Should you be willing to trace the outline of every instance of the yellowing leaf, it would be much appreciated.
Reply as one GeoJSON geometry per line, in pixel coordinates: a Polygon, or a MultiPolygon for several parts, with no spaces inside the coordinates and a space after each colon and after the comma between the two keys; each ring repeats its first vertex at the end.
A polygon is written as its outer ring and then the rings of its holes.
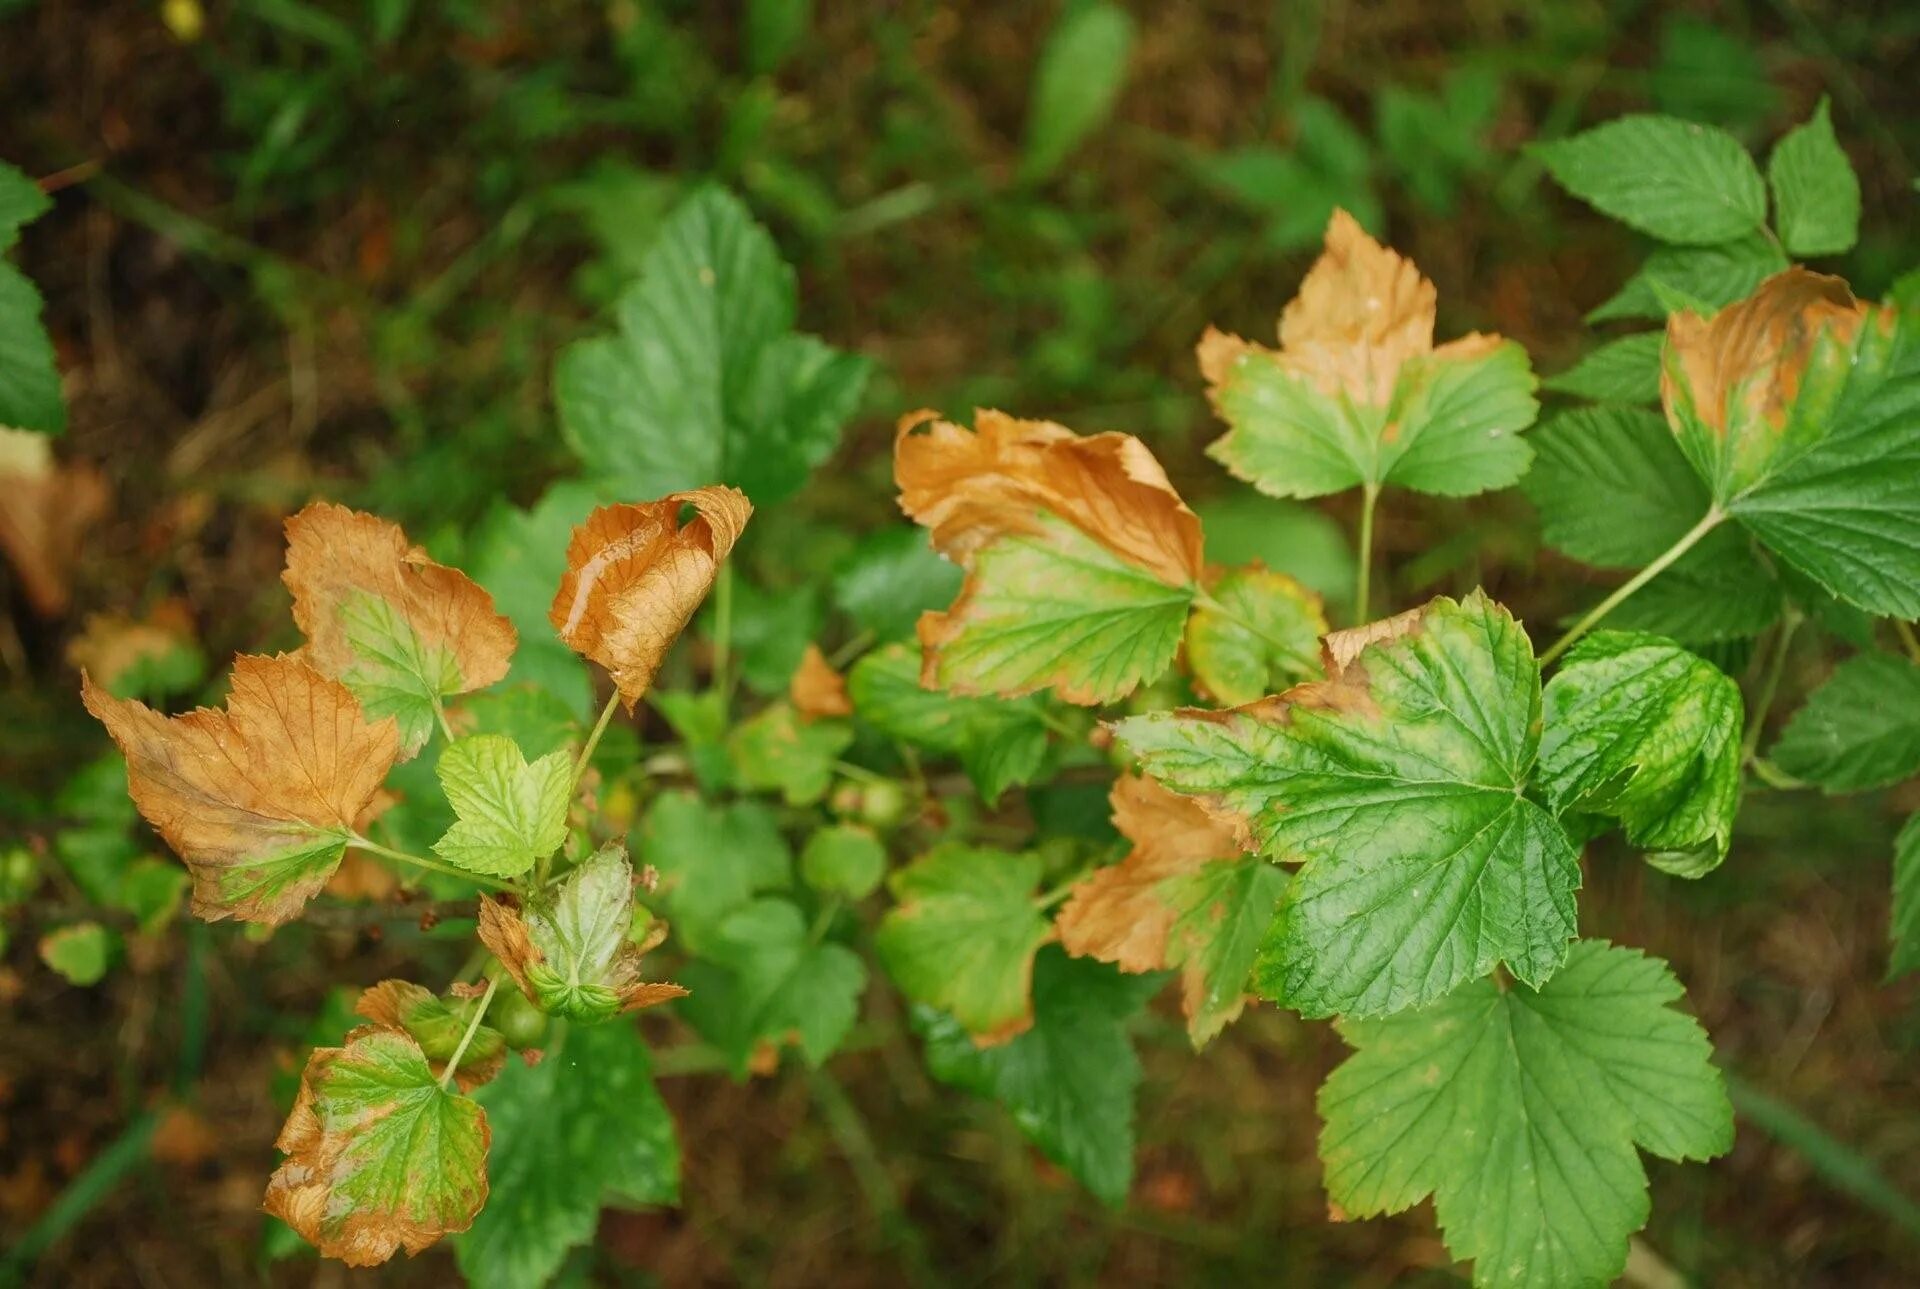
{"type": "Polygon", "coordinates": [[[317,501],[287,521],[288,550],[284,580],[292,594],[294,619],[309,639],[301,655],[324,674],[345,682],[372,717],[394,716],[400,725],[403,758],[415,754],[433,732],[437,708],[445,697],[489,686],[506,674],[518,638],[512,623],[495,612],[492,597],[460,571],[435,563],[395,525],[376,516],[317,501]]]}
{"type": "Polygon", "coordinates": [[[669,494],[653,502],[602,506],[574,531],[568,552],[567,569],[550,610],[550,621],[568,646],[608,670],[629,713],[648,688],[666,654],[712,586],[719,568],[753,513],[745,494],[731,488],[714,486],[669,494]],[[681,524],[682,506],[691,506],[694,517],[681,524]]]}
{"type": "Polygon", "coordinates": [[[1319,637],[1328,630],[1320,599],[1292,578],[1256,565],[1223,573],[1212,581],[1206,597],[1188,619],[1185,637],[1187,663],[1200,690],[1224,705],[1246,704],[1314,675],[1319,668],[1319,637]]]}
{"type": "Polygon", "coordinates": [[[488,1190],[485,1163],[491,1135],[484,1112],[476,1103],[441,1086],[419,1045],[405,1033],[368,1027],[354,1032],[343,1047],[316,1049],[308,1061],[297,1100],[275,1144],[287,1156],[269,1181],[263,1208],[284,1221],[322,1253],[358,1267],[379,1265],[401,1248],[414,1255],[446,1234],[465,1230],[484,1204],[488,1190]]]}
{"type": "Polygon", "coordinates": [[[130,794],[141,812],[187,864],[194,878],[193,912],[208,921],[229,917],[273,924],[292,918],[327,882],[352,837],[355,821],[371,801],[398,755],[398,734],[392,719],[370,722],[349,690],[294,656],[236,658],[227,710],[201,709],[170,720],[138,702],[115,698],[83,676],[83,700],[126,755],[130,794]]]}
{"type": "Polygon", "coordinates": [[[853,709],[844,676],[834,669],[817,645],[809,643],[789,684],[789,698],[795,710],[806,718],[843,717],[852,715],[853,709]]]}
{"type": "Polygon", "coordinates": [[[1327,230],[1324,251],[1281,316],[1278,351],[1210,329],[1199,343],[1198,358],[1215,410],[1232,428],[1208,450],[1232,472],[1270,495],[1302,498],[1391,482],[1425,492],[1462,496],[1511,484],[1523,474],[1532,454],[1519,437],[1537,413],[1534,379],[1523,348],[1498,336],[1474,334],[1434,347],[1436,289],[1410,261],[1373,241],[1347,212],[1335,211],[1327,230]]]}
{"type": "Polygon", "coordinates": [[[1020,420],[982,409],[973,432],[920,411],[900,420],[894,463],[904,511],[931,531],[935,547],[969,574],[951,608],[922,615],[923,685],[958,693],[1015,696],[1053,686],[1066,701],[1089,704],[1111,701],[1161,674],[1172,659],[1202,568],[1201,528],[1146,447],[1131,436],[1109,433],[1084,438],[1057,424],[1020,420]]]}

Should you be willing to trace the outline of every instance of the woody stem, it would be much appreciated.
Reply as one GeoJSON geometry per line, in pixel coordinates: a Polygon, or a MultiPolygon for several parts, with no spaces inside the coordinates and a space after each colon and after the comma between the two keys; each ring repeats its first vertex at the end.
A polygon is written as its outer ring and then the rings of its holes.
{"type": "Polygon", "coordinates": [[[496,976],[490,980],[474,1011],[466,1029],[448,1062],[439,1081],[443,1090],[450,1085],[468,1048],[472,1042],[498,988],[499,980],[496,976]]]}
{"type": "Polygon", "coordinates": [[[1698,523],[1669,548],[1587,613],[1557,641],[1538,658],[1543,667],[1553,662],[1616,607],[1675,563],[1724,519],[1726,515],[1716,506],[1710,508],[1698,523]]]}

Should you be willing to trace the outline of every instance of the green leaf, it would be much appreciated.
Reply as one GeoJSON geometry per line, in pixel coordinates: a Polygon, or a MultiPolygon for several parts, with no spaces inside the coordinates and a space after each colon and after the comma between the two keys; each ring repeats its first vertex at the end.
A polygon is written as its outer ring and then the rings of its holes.
{"type": "Polygon", "coordinates": [[[546,898],[530,899],[521,914],[529,940],[541,957],[522,966],[539,1006],[553,1016],[592,1023],[605,1020],[622,1010],[627,990],[637,981],[639,949],[628,941],[634,920],[633,871],[623,846],[615,841],[570,872],[546,898]]]}
{"type": "Polygon", "coordinates": [[[1920,813],[1909,817],[1896,839],[1893,869],[1893,905],[1890,930],[1891,952],[1887,974],[1889,978],[1920,968],[1920,813]]]}
{"type": "MultiPolygon", "coordinates": [[[[1583,356],[1572,368],[1542,381],[1543,388],[1556,392],[1603,403],[1644,404],[1656,402],[1659,396],[1660,354],[1663,337],[1660,332],[1646,332],[1626,336],[1605,343],[1583,356]]],[[[1535,451],[1540,451],[1536,432],[1535,451]]]]}
{"type": "Polygon", "coordinates": [[[727,1057],[735,1077],[746,1076],[758,1044],[793,1041],[810,1064],[818,1066],[839,1048],[854,1024],[867,980],[867,968],[859,955],[841,944],[815,941],[800,910],[787,899],[759,899],[727,917],[699,960],[688,964],[680,973],[691,992],[679,1005],[682,1014],[727,1057]]]}
{"type": "Polygon", "coordinates": [[[1208,447],[1209,454],[1270,497],[1312,498],[1358,486],[1395,484],[1423,492],[1460,497],[1510,485],[1525,473],[1532,454],[1520,437],[1538,411],[1534,378],[1524,348],[1507,340],[1488,346],[1414,354],[1401,364],[1390,402],[1375,404],[1358,401],[1345,392],[1328,393],[1308,375],[1294,370],[1275,351],[1247,350],[1231,360],[1214,388],[1215,406],[1231,431],[1208,447]]]}
{"type": "Polygon", "coordinates": [[[1386,1014],[1433,1000],[1503,962],[1523,982],[1543,984],[1566,957],[1580,877],[1575,850],[1554,817],[1524,796],[1534,764],[1541,707],[1539,677],[1528,639],[1505,610],[1477,591],[1462,602],[1441,598],[1390,623],[1394,628],[1323,682],[1229,713],[1160,713],[1118,721],[1115,733],[1152,776],[1241,829],[1265,856],[1305,865],[1293,880],[1255,968],[1258,991],[1309,1016],[1386,1014]]]}
{"type": "Polygon", "coordinates": [[[96,922],[86,921],[65,926],[42,937],[39,943],[39,957],[52,970],[70,984],[81,987],[88,987],[98,983],[105,977],[118,948],[119,939],[113,932],[96,922]]]}
{"type": "Polygon", "coordinates": [[[1199,503],[1194,507],[1202,522],[1209,561],[1230,566],[1258,563],[1296,579],[1330,605],[1344,606],[1353,589],[1356,561],[1347,534],[1338,521],[1306,503],[1264,497],[1237,490],[1199,503]]]}
{"type": "Polygon", "coordinates": [[[861,629],[872,633],[877,640],[888,641],[911,637],[920,613],[948,606],[960,588],[963,576],[958,567],[934,552],[923,529],[893,526],[867,536],[837,570],[832,583],[833,603],[861,629]]]}
{"type": "Polygon", "coordinates": [[[1832,128],[1829,99],[1822,95],[1811,118],[1781,138],[1768,163],[1768,181],[1773,194],[1776,227],[1787,251],[1798,257],[1837,255],[1850,250],[1857,240],[1861,208],[1860,184],[1832,128]]]}
{"type": "Polygon", "coordinates": [[[915,1006],[911,1020],[925,1040],[927,1068],[937,1079],[998,1101],[1046,1157],[1067,1170],[1105,1204],[1117,1208],[1125,1202],[1133,1176],[1134,1096],[1142,1073],[1125,1029],[1165,979],[1159,975],[1125,975],[1092,960],[1067,958],[1057,947],[1042,951],[1034,967],[1034,1022],[1032,1028],[1003,1044],[980,1048],[963,1025],[929,1006],[915,1006]]]}
{"type": "Polygon", "coordinates": [[[529,764],[518,745],[502,735],[480,734],[458,739],[443,752],[437,764],[438,778],[459,819],[434,846],[435,853],[466,871],[500,877],[518,877],[565,842],[567,809],[573,785],[571,757],[565,749],[551,752],[529,764]]]}
{"type": "Polygon", "coordinates": [[[615,334],[578,341],[562,353],[555,374],[555,396],[564,429],[596,485],[624,495],[651,496],[716,483],[736,485],[762,506],[784,499],[832,452],[866,385],[868,362],[795,331],[796,281],[768,235],[737,200],[719,188],[705,188],[683,201],[646,254],[641,278],[617,303],[615,334]]]}
{"type": "Polygon", "coordinates": [[[1185,639],[1187,663],[1199,685],[1221,704],[1242,704],[1279,691],[1319,670],[1319,638],[1328,628],[1318,599],[1288,576],[1256,567],[1227,571],[1210,586],[1207,599],[1194,610],[1187,624],[1185,639]]]}
{"type": "Polygon", "coordinates": [[[1699,877],[1725,860],[1740,793],[1743,704],[1737,683],[1703,659],[1657,636],[1606,630],[1585,637],[1564,659],[1543,693],[1544,726],[1539,749],[1538,784],[1556,813],[1606,814],[1620,820],[1630,841],[1657,867],[1684,877],[1699,877]]]}
{"type": "Polygon", "coordinates": [[[725,916],[749,903],[756,892],[787,887],[791,879],[792,857],[775,816],[759,802],[741,801],[722,806],[708,804],[689,791],[665,791],[649,807],[642,824],[640,854],[659,873],[659,884],[650,903],[663,909],[674,925],[676,937],[696,953],[705,953],[725,916]]]}
{"type": "Polygon", "coordinates": [[[1559,973],[1540,990],[1476,980],[1430,1007],[1388,1019],[1339,1022],[1340,1032],[1356,1053],[1330,1075],[1317,1098],[1324,1125],[1320,1146],[1329,1197],[1350,1217],[1403,1212],[1431,1194],[1449,1252],[1475,1262],[1475,1284],[1548,1287],[1612,1282],[1626,1265],[1628,1239],[1648,1218],[1647,1180],[1635,1147],[1675,1161],[1724,1154],[1733,1141],[1733,1115],[1706,1035],[1697,1022],[1669,1006],[1684,992],[1664,962],[1599,941],[1581,941],[1559,973]]]}
{"type": "Polygon", "coordinates": [[[750,790],[779,791],[788,805],[811,805],[824,797],[833,780],[837,760],[854,739],[848,722],[831,719],[811,720],[801,717],[792,704],[781,700],[735,728],[728,741],[738,786],[750,790]]]}
{"type": "Polygon", "coordinates": [[[1860,313],[1838,281],[1796,270],[1770,280],[1761,293],[1705,322],[1677,317],[1665,353],[1668,414],[1678,443],[1719,506],[1785,561],[1844,600],[1875,614],[1920,618],[1920,490],[1909,485],[1920,473],[1920,413],[1912,392],[1920,386],[1920,314],[1869,308],[1860,313]]]}
{"type": "Polygon", "coordinates": [[[302,1097],[276,1143],[288,1156],[269,1182],[265,1208],[293,1226],[324,1253],[364,1267],[386,1260],[399,1246],[416,1253],[446,1233],[466,1229],[487,1198],[486,1160],[490,1134],[485,1112],[471,1099],[442,1087],[415,1040],[394,1030],[370,1030],[340,1048],[318,1049],[308,1063],[302,1097]]]}
{"type": "Polygon", "coordinates": [[[946,843],[890,876],[889,888],[898,903],[880,922],[873,945],[889,974],[909,998],[947,1011],[971,1034],[995,1039],[1022,1031],[1032,1019],[1031,988],[1034,954],[1053,933],[1035,898],[1043,867],[1038,857],[946,843]]]}
{"type": "Polygon", "coordinates": [[[508,685],[523,684],[546,690],[564,702],[577,720],[591,720],[595,706],[590,675],[584,661],[557,637],[547,615],[566,568],[566,554],[572,530],[592,512],[599,498],[595,488],[576,482],[563,482],[549,489],[531,510],[504,508],[495,511],[472,540],[472,578],[493,596],[496,609],[514,623],[520,639],[507,678],[508,685]]]}
{"type": "Polygon", "coordinates": [[[1108,118],[1124,85],[1135,32],[1133,19],[1119,5],[1094,0],[1070,8],[1045,42],[1034,78],[1021,175],[1027,181],[1043,179],[1055,172],[1070,153],[1108,118]]]}
{"type": "Polygon", "coordinates": [[[454,726],[474,735],[498,735],[509,739],[526,754],[538,758],[554,752],[573,749],[580,741],[581,730],[568,705],[553,693],[528,685],[514,685],[470,696],[461,704],[454,726]]]}
{"type": "Polygon", "coordinates": [[[52,201],[27,174],[0,160],[0,252],[6,252],[17,241],[19,229],[38,218],[51,208],[52,201]]]}
{"type": "Polygon", "coordinates": [[[499,1137],[488,1160],[493,1182],[490,1202],[454,1246],[460,1269],[474,1289],[517,1289],[549,1283],[571,1249],[592,1241],[603,1205],[664,1205],[679,1200],[680,1155],[671,1116],[654,1085],[648,1051],[631,1025],[608,1025],[568,1030],[535,1066],[515,1061],[477,1095],[499,1137]]]}
{"type": "Polygon", "coordinates": [[[1663,292],[1682,295],[1711,311],[1747,297],[1768,277],[1787,268],[1790,262],[1773,239],[1757,231],[1732,241],[1706,246],[1660,246],[1653,251],[1643,268],[1616,295],[1586,315],[1589,323],[1624,318],[1664,319],[1669,312],[1661,297],[1663,292]]]}
{"type": "Polygon", "coordinates": [[[42,297],[32,282],[9,264],[0,261],[0,426],[52,434],[60,433],[66,426],[66,412],[54,349],[41,321],[42,297]]]}
{"type": "Polygon", "coordinates": [[[1894,654],[1861,653],[1840,664],[1789,722],[1773,749],[1771,758],[1784,772],[1838,794],[1887,786],[1920,773],[1920,666],[1894,654]]]}
{"type": "Polygon", "coordinates": [[[1724,243],[1756,231],[1766,219],[1766,191],[1758,170],[1738,140],[1721,130],[1668,117],[1639,114],[1624,116],[1569,138],[1533,146],[1532,150],[1562,186],[1602,212],[1660,240],[1681,245],[1724,243]]]}
{"type": "Polygon", "coordinates": [[[921,657],[917,644],[894,644],[868,654],[852,667],[848,680],[849,694],[858,718],[884,734],[929,751],[957,756],[980,796],[992,805],[1008,787],[1025,784],[1038,774],[1047,749],[1047,734],[1037,698],[1009,700],[955,696],[920,687],[921,657]]]}
{"type": "Polygon", "coordinates": [[[441,700],[457,694],[467,687],[457,660],[451,648],[427,646],[402,613],[386,600],[365,591],[355,591],[342,602],[339,610],[346,637],[357,659],[340,677],[360,702],[369,720],[392,716],[399,723],[402,747],[417,748],[425,744],[436,726],[436,710],[441,700]]]}
{"type": "Polygon", "coordinates": [[[120,876],[110,904],[134,916],[142,934],[156,934],[172,922],[177,915],[191,884],[189,873],[177,863],[150,857],[143,857],[132,861],[120,876]]]}
{"type": "Polygon", "coordinates": [[[654,692],[649,698],[679,738],[700,787],[706,792],[718,792],[733,785],[734,768],[727,746],[731,715],[728,696],[719,689],[708,689],[697,692],[681,691],[654,692]]]}
{"type": "Polygon", "coordinates": [[[932,682],[943,689],[1017,695],[1056,685],[1068,702],[1104,702],[1160,677],[1171,664],[1179,646],[1194,587],[1171,585],[1122,558],[1069,523],[1045,514],[1037,520],[1038,536],[1004,536],[976,553],[970,590],[955,604],[967,606],[959,631],[942,644],[932,682]]]}
{"type": "Polygon", "coordinates": [[[1197,1050],[1211,1040],[1242,1011],[1256,957],[1289,882],[1285,870],[1264,860],[1250,857],[1210,862],[1193,873],[1169,879],[1160,890],[1177,915],[1168,936],[1167,966],[1182,967],[1190,1039],[1197,1050]]]}
{"type": "Polygon", "coordinates": [[[812,20],[813,0],[750,0],[747,10],[745,42],[748,70],[757,77],[775,72],[809,32],[812,20]]]}
{"type": "Polygon", "coordinates": [[[493,1074],[488,1065],[496,1065],[506,1052],[506,1040],[500,1031],[484,1023],[471,1028],[473,1003],[463,1003],[458,1009],[423,987],[404,980],[390,978],[363,993],[355,1013],[378,1024],[400,1028],[413,1038],[431,1064],[442,1068],[458,1051],[462,1052],[460,1070],[483,1082],[493,1074]]]}
{"type": "Polygon", "coordinates": [[[1691,551],[1615,609],[1607,621],[1620,628],[1664,635],[1691,646],[1751,639],[1779,620],[1788,598],[1773,564],[1761,554],[1751,536],[1730,524],[1709,532],[1691,551]]]}
{"type": "Polygon", "coordinates": [[[878,886],[885,872],[887,857],[885,846],[871,828],[856,824],[835,824],[818,829],[808,838],[800,857],[801,872],[806,883],[817,891],[840,894],[855,900],[863,899],[878,886]]]}

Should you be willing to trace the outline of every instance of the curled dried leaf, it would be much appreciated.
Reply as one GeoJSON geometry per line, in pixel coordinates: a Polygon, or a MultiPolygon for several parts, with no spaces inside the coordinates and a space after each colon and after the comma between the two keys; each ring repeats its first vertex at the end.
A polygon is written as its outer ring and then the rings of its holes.
{"type": "Polygon", "coordinates": [[[832,667],[817,644],[809,643],[789,684],[789,698],[794,708],[804,717],[812,719],[850,716],[854,712],[845,677],[832,667]]]}
{"type": "Polygon", "coordinates": [[[353,694],[297,657],[237,657],[226,710],[201,709],[170,719],[135,701],[117,699],[83,675],[83,700],[127,757],[130,794],[140,811],[187,864],[194,878],[193,912],[208,921],[229,917],[272,924],[290,919],[327,883],[352,838],[355,821],[373,799],[398,753],[398,734],[393,720],[369,721],[353,694]]]}
{"type": "Polygon", "coordinates": [[[550,621],[568,646],[608,670],[629,712],[647,690],[664,657],[703,600],[752,513],[752,505],[738,489],[714,486],[670,494],[652,502],[602,506],[574,531],[568,552],[567,569],[550,610],[550,621]],[[682,525],[682,507],[691,507],[693,516],[682,525]]]}
{"type": "Polygon", "coordinates": [[[394,523],[331,503],[315,502],[287,521],[288,552],[283,579],[292,594],[294,619],[309,641],[300,654],[323,673],[346,683],[373,717],[393,715],[400,724],[404,757],[415,754],[431,734],[443,698],[488,686],[506,675],[518,638],[512,623],[496,612],[490,595],[460,571],[434,562],[394,523]]]}
{"type": "Polygon", "coordinates": [[[449,1233],[466,1230],[485,1202],[488,1189],[485,1164],[491,1134],[484,1111],[472,1100],[442,1087],[418,1044],[408,1034],[369,1026],[351,1033],[343,1047],[316,1049],[309,1058],[295,1104],[275,1144],[287,1156],[269,1181],[263,1205],[326,1255],[358,1267],[379,1265],[403,1247],[412,1256],[449,1233]]]}

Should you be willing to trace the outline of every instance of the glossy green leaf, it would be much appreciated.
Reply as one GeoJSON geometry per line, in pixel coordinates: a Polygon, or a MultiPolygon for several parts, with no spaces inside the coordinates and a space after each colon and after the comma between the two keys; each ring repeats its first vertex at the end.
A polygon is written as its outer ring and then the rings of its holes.
{"type": "Polygon", "coordinates": [[[887,735],[927,751],[957,756],[979,794],[991,805],[1009,787],[1028,783],[1038,774],[1047,749],[1047,731],[1040,714],[1040,700],[961,697],[920,687],[921,657],[917,644],[894,644],[869,653],[853,666],[848,677],[849,694],[858,719],[887,735]]]}
{"type": "Polygon", "coordinates": [[[1032,1018],[1031,988],[1034,954],[1053,932],[1035,897],[1043,866],[1037,856],[946,843],[890,876],[889,888],[898,904],[881,921],[874,938],[875,948],[888,973],[910,999],[945,1010],[971,1034],[997,1039],[1024,1029],[1032,1018]]]}
{"type": "Polygon", "coordinates": [[[500,877],[515,877],[530,870],[537,861],[557,851],[566,839],[566,816],[573,783],[571,755],[564,749],[548,753],[529,764],[518,745],[504,735],[476,734],[456,740],[442,753],[436,766],[441,785],[458,818],[456,823],[433,845],[436,854],[466,871],[500,877]]]}
{"type": "Polygon", "coordinates": [[[1340,1022],[1339,1029],[1356,1053],[1329,1076],[1318,1097],[1324,1128],[1320,1145],[1329,1197],[1351,1218],[1401,1212],[1431,1196],[1450,1253],[1473,1262],[1476,1285],[1551,1287],[1611,1283],[1625,1268],[1629,1238],[1648,1218],[1647,1178],[1635,1147],[1677,1161],[1723,1154],[1733,1143],[1732,1112],[1704,1030],[1671,1006],[1684,992],[1664,962],[1590,939],[1579,943],[1560,972],[1540,990],[1479,979],[1421,1010],[1381,1020],[1340,1022]]]}
{"type": "Polygon", "coordinates": [[[1784,772],[1838,794],[1886,786],[1920,773],[1920,666],[1893,653],[1861,653],[1842,663],[1795,714],[1773,747],[1771,758],[1784,772]]]}
{"type": "Polygon", "coordinates": [[[867,362],[793,330],[796,312],[795,278],[768,235],[736,199],[716,187],[696,192],[678,207],[646,254],[642,275],[615,307],[616,334],[578,341],[562,354],[555,373],[555,396],[564,429],[596,484],[623,494],[648,497],[715,483],[733,484],[762,506],[789,497],[833,450],[866,385],[867,362]]]}
{"type": "Polygon", "coordinates": [[[1829,99],[1821,97],[1811,118],[1781,138],[1768,162],[1768,181],[1773,195],[1776,227],[1787,252],[1801,258],[1842,254],[1852,248],[1858,238],[1861,203],[1860,184],[1831,124],[1829,99]]]}
{"type": "Polygon", "coordinates": [[[1034,78],[1021,173],[1028,180],[1044,179],[1056,171],[1069,154],[1108,118],[1123,87],[1135,33],[1134,21],[1124,8],[1102,0],[1069,7],[1042,50],[1034,78]]]}
{"type": "Polygon", "coordinates": [[[1536,781],[1556,813],[1604,814],[1620,820],[1630,841],[1657,867],[1684,877],[1699,877],[1725,859],[1740,794],[1743,705],[1738,685],[1707,661],[1657,636],[1604,630],[1585,637],[1563,659],[1543,693],[1544,722],[1536,781]]]}
{"type": "Polygon", "coordinates": [[[789,805],[810,805],[824,797],[832,782],[837,761],[854,739],[850,723],[834,719],[806,719],[789,702],[779,701],[734,728],[728,743],[738,785],[749,790],[778,791],[789,805]]]}
{"type": "Polygon", "coordinates": [[[1719,129],[1674,118],[1641,114],[1624,116],[1574,136],[1532,147],[1559,184],[1602,212],[1662,241],[1685,245],[1724,243],[1756,231],[1766,220],[1766,191],[1758,170],[1738,140],[1719,129]]]}
{"type": "Polygon", "coordinates": [[[807,884],[818,891],[839,894],[855,900],[862,899],[876,889],[885,873],[887,854],[884,844],[871,828],[858,824],[834,824],[816,830],[808,839],[801,852],[800,865],[802,875],[807,884]]]}
{"type": "Polygon", "coordinates": [[[1328,630],[1319,599],[1287,576],[1257,567],[1227,571],[1208,588],[1207,598],[1190,614],[1185,639],[1187,664],[1200,688],[1221,704],[1244,704],[1280,690],[1319,671],[1319,637],[1328,630]]]}
{"type": "Polygon", "coordinates": [[[679,1005],[681,1013],[726,1056],[736,1078],[746,1075],[758,1044],[794,1042],[808,1063],[819,1066],[839,1048],[854,1024],[868,977],[864,961],[847,946],[814,938],[799,907],[784,899],[762,898],[730,914],[702,950],[703,956],[679,972],[691,992],[679,1005]]]}
{"type": "Polygon", "coordinates": [[[1162,984],[1162,976],[1124,976],[1108,966],[1049,948],[1040,954],[1034,969],[1034,1022],[1032,1028],[1005,1043],[981,1048],[963,1025],[930,1006],[915,1006],[912,1021],[925,1040],[927,1066],[935,1078],[999,1101],[1038,1148],[1111,1208],[1124,1204],[1133,1176],[1134,1096],[1142,1073],[1125,1028],[1162,984]]]}
{"type": "Polygon", "coordinates": [[[1534,767],[1541,706],[1538,672],[1528,638],[1505,610],[1477,591],[1462,602],[1436,598],[1323,682],[1250,707],[1220,713],[1160,713],[1117,722],[1117,736],[1155,778],[1242,829],[1261,854],[1301,865],[1260,956],[1254,977],[1259,992],[1311,1016],[1385,1014],[1431,1001],[1503,963],[1521,980],[1541,985],[1564,959],[1575,929],[1574,894],[1580,879],[1575,850],[1555,818],[1524,796],[1534,767]]]}
{"type": "Polygon", "coordinates": [[[631,1025],[570,1028],[533,1067],[511,1060],[498,1078],[476,1095],[498,1135],[488,1162],[493,1181],[493,1197],[455,1247],[460,1269],[474,1289],[516,1289],[550,1283],[570,1249],[593,1240],[603,1205],[664,1205],[679,1201],[680,1158],[672,1118],[654,1085],[648,1051],[631,1025]]]}

